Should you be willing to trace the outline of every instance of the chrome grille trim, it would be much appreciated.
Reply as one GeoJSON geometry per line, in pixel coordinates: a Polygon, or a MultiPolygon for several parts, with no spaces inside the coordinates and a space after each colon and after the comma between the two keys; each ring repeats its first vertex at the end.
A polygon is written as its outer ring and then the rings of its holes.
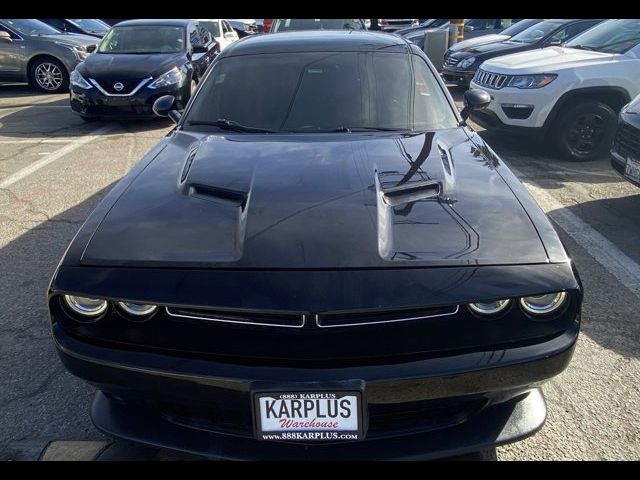
{"type": "Polygon", "coordinates": [[[479,68],[473,80],[477,85],[493,89],[500,89],[506,86],[509,76],[507,75],[489,72],[488,72],[479,68]]]}
{"type": "Polygon", "coordinates": [[[340,328],[358,326],[364,326],[380,324],[401,322],[448,316],[456,315],[460,311],[460,306],[456,305],[454,310],[450,312],[438,314],[410,317],[388,320],[371,321],[354,323],[350,323],[327,325],[320,324],[319,314],[314,315],[316,326],[320,328],[340,328]]]}
{"type": "Polygon", "coordinates": [[[193,315],[187,315],[175,313],[172,313],[171,308],[173,307],[165,307],[165,310],[168,315],[172,317],[193,319],[207,321],[227,323],[268,327],[287,328],[303,328],[306,323],[307,315],[301,314],[299,324],[294,325],[271,323],[258,322],[239,320],[235,320],[212,317],[193,315]]]}
{"type": "Polygon", "coordinates": [[[123,94],[114,94],[110,93],[103,89],[97,81],[93,78],[89,78],[89,80],[100,92],[106,96],[119,97],[126,97],[135,95],[144,85],[152,79],[152,77],[149,77],[142,80],[131,92],[123,94]]]}

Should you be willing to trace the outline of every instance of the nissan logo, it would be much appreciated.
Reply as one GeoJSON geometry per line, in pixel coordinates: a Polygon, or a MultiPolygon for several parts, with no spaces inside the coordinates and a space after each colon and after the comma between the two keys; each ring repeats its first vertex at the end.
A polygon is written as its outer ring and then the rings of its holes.
{"type": "Polygon", "coordinates": [[[119,92],[123,90],[124,86],[121,82],[118,82],[114,84],[113,88],[117,91],[119,92]]]}

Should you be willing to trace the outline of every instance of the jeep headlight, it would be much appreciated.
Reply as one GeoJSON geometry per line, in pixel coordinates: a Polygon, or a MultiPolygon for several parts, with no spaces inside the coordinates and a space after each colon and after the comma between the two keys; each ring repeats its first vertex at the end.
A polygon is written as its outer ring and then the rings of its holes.
{"type": "Polygon", "coordinates": [[[511,87],[525,89],[534,89],[541,88],[547,85],[553,81],[557,78],[557,74],[538,74],[534,75],[516,75],[511,77],[507,86],[511,87]]]}

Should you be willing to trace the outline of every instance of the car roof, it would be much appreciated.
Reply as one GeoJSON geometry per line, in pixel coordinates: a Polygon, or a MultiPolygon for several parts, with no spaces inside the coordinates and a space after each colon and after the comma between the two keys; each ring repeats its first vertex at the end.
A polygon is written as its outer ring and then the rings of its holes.
{"type": "Polygon", "coordinates": [[[404,38],[391,34],[366,31],[340,30],[307,30],[305,31],[279,32],[260,35],[248,36],[233,44],[225,50],[225,56],[257,54],[264,53],[318,51],[322,52],[339,51],[376,51],[384,49],[385,52],[411,52],[410,44],[404,38]]]}
{"type": "Polygon", "coordinates": [[[115,25],[119,26],[186,26],[192,21],[188,19],[137,19],[135,20],[127,20],[119,22],[115,25]]]}

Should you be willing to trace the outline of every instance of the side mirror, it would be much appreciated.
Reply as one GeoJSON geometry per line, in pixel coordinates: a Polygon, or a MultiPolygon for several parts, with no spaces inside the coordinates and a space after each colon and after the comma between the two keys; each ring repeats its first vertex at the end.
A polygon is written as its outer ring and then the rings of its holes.
{"type": "Polygon", "coordinates": [[[469,32],[474,31],[474,27],[469,25],[468,25],[464,27],[464,31],[465,31],[469,32]]]}
{"type": "Polygon", "coordinates": [[[9,33],[5,31],[0,31],[0,41],[4,41],[11,42],[13,41],[9,33]]]}
{"type": "Polygon", "coordinates": [[[182,115],[174,108],[175,97],[171,95],[165,95],[158,98],[154,103],[152,107],[153,112],[158,116],[163,117],[169,117],[174,123],[178,123],[182,115]]]}
{"type": "Polygon", "coordinates": [[[93,53],[96,50],[97,46],[98,45],[90,45],[86,47],[86,51],[89,53],[93,53]]]}
{"type": "Polygon", "coordinates": [[[491,97],[489,93],[484,90],[478,89],[470,89],[465,92],[463,97],[464,107],[460,113],[463,119],[466,120],[471,112],[472,111],[480,110],[485,108],[491,103],[491,97]]]}
{"type": "Polygon", "coordinates": [[[550,46],[558,46],[562,44],[562,41],[558,39],[553,39],[547,44],[550,46]]]}

